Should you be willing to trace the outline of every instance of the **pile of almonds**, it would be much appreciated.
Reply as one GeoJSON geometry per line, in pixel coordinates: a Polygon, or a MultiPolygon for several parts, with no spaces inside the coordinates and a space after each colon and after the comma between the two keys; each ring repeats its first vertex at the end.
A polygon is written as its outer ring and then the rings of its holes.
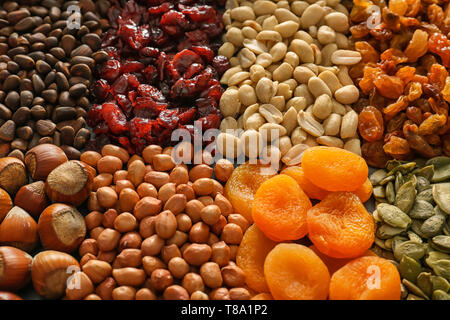
{"type": "Polygon", "coordinates": [[[81,289],[66,290],[67,299],[112,299],[117,300],[128,299],[193,299],[197,300],[218,299],[231,299],[235,300],[250,299],[250,291],[244,287],[245,281],[244,273],[234,262],[238,246],[249,223],[242,215],[233,213],[232,205],[223,195],[223,185],[234,170],[233,165],[227,161],[219,161],[214,169],[205,164],[196,165],[190,170],[183,164],[177,165],[172,156],[172,148],[163,149],[155,145],[146,146],[141,157],[136,155],[130,157],[126,150],[112,145],[106,145],[101,152],[87,151],[81,155],[81,161],[96,169],[97,174],[93,180],[93,187],[88,202],[89,214],[84,218],[90,235],[79,247],[81,270],[78,275],[81,279],[81,289]],[[218,180],[212,179],[213,171],[218,180]]]}
{"type": "Polygon", "coordinates": [[[228,86],[219,103],[224,117],[220,128],[222,132],[218,138],[219,150],[227,157],[237,157],[242,151],[248,157],[252,157],[250,149],[256,150],[253,154],[257,156],[262,153],[275,156],[286,164],[293,165],[299,163],[299,155],[309,146],[322,145],[344,148],[357,154],[361,152],[357,129],[358,116],[349,105],[359,100],[359,92],[348,74],[348,67],[361,61],[361,53],[350,50],[350,44],[346,35],[349,29],[348,10],[338,1],[318,1],[314,3],[302,1],[270,1],[266,0],[248,1],[227,1],[227,10],[224,15],[227,32],[224,36],[225,42],[219,50],[219,54],[228,57],[233,67],[224,73],[220,82],[228,86]],[[271,132],[276,132],[278,137],[273,140],[271,132]],[[235,134],[228,131],[239,129],[235,134]],[[265,151],[262,146],[268,144],[265,151]]]}
{"type": "Polygon", "coordinates": [[[92,0],[70,1],[63,2],[54,0],[38,1],[4,1],[0,7],[0,156],[11,155],[23,160],[23,153],[39,144],[50,143],[60,146],[74,159],[78,158],[80,153],[77,149],[83,149],[90,136],[90,132],[86,127],[85,119],[90,103],[88,98],[92,77],[92,71],[95,65],[107,58],[106,52],[100,50],[102,32],[108,25],[107,20],[101,20],[95,12],[105,14],[109,6],[109,1],[98,1],[96,5],[92,0]],[[75,5],[82,9],[80,13],[67,10],[69,5],[75,5]],[[75,23],[79,20],[81,27],[72,28],[67,23],[75,23]]]}

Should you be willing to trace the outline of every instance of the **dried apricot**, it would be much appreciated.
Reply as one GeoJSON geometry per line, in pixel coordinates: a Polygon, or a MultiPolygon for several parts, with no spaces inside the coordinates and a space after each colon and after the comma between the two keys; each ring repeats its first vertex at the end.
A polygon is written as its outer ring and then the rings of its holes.
{"type": "Polygon", "coordinates": [[[335,192],[329,194],[327,197],[308,211],[307,218],[307,222],[310,239],[317,248],[323,253],[329,256],[337,258],[348,258],[357,257],[361,255],[370,248],[374,240],[375,223],[372,217],[367,211],[360,200],[355,194],[348,192],[335,192]]]}
{"type": "MultiPolygon", "coordinates": [[[[324,254],[313,245],[309,246],[309,248],[315,252],[320,259],[324,262],[327,267],[329,271],[330,275],[332,275],[346,264],[351,261],[355,259],[353,258],[336,258],[330,257],[324,254]]],[[[375,256],[377,255],[370,250],[368,250],[361,256],[375,256]]]]}
{"type": "Polygon", "coordinates": [[[288,175],[280,174],[262,183],[255,195],[252,208],[252,216],[255,223],[268,238],[275,240],[296,240],[302,238],[307,234],[306,217],[306,213],[312,206],[310,200],[300,187],[296,181],[288,175]]]}
{"type": "Polygon", "coordinates": [[[236,263],[245,273],[247,285],[252,289],[258,292],[270,292],[264,276],[264,262],[268,253],[277,245],[277,243],[267,238],[261,230],[254,224],[249,227],[245,233],[238,250],[236,258],[236,263]]]}
{"type": "Polygon", "coordinates": [[[329,283],[330,277],[328,269],[321,259],[310,249],[300,244],[287,244],[283,243],[276,246],[267,256],[264,265],[264,272],[268,286],[273,297],[278,300],[323,300],[327,298],[329,290],[329,283]]]}
{"type": "Polygon", "coordinates": [[[373,192],[373,188],[372,184],[368,178],[367,178],[363,185],[354,191],[353,192],[354,194],[358,196],[358,197],[363,203],[369,200],[373,192]]]}
{"type": "Polygon", "coordinates": [[[253,164],[245,163],[235,169],[226,184],[224,191],[226,196],[232,204],[235,211],[244,216],[248,221],[253,221],[251,212],[253,199],[256,192],[261,184],[276,174],[272,167],[259,164],[253,164]]]}
{"type": "Polygon", "coordinates": [[[332,191],[353,191],[360,187],[366,181],[368,174],[368,167],[363,158],[349,151],[333,147],[328,147],[318,146],[307,149],[304,153],[302,159],[302,167],[306,178],[319,187],[325,190],[332,191]]]}
{"type": "Polygon", "coordinates": [[[314,199],[321,200],[330,192],[317,186],[305,177],[303,170],[300,166],[292,166],[288,167],[281,172],[281,174],[285,174],[291,177],[296,180],[300,187],[306,194],[310,198],[314,199]]]}
{"type": "Polygon", "coordinates": [[[399,300],[401,295],[401,282],[399,273],[397,269],[392,263],[385,259],[374,256],[365,256],[353,260],[335,272],[331,278],[329,296],[329,300],[399,300]]]}

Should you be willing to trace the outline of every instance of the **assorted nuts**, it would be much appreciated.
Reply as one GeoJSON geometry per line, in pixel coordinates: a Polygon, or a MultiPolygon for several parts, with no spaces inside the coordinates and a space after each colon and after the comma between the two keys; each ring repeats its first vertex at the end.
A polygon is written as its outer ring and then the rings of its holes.
{"type": "Polygon", "coordinates": [[[292,153],[305,148],[292,148],[300,144],[311,146],[318,145],[334,146],[347,149],[361,155],[360,145],[352,143],[347,147],[347,142],[358,138],[357,131],[358,115],[349,107],[359,99],[359,91],[348,75],[348,67],[356,64],[361,61],[361,54],[350,49],[350,44],[346,35],[349,31],[348,12],[338,1],[329,2],[321,1],[311,4],[301,1],[286,2],[282,5],[276,1],[258,1],[241,3],[237,1],[227,1],[228,8],[224,15],[227,31],[224,37],[224,43],[218,52],[230,58],[233,67],[224,73],[220,82],[228,86],[220,101],[220,107],[224,117],[220,127],[221,133],[218,138],[218,148],[227,158],[234,158],[242,154],[250,158],[249,150],[253,149],[251,157],[258,157],[264,149],[266,157],[269,150],[285,163],[296,164],[292,159],[301,159],[301,154],[284,158],[288,152],[292,153]],[[275,130],[275,137],[271,134],[270,130],[275,130]],[[263,142],[269,145],[263,149],[263,142]]]}

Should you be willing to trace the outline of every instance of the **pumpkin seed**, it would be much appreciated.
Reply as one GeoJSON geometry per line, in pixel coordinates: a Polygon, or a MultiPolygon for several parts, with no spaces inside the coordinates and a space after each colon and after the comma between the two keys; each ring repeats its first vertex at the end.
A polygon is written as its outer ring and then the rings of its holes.
{"type": "Polygon", "coordinates": [[[406,299],[408,295],[408,292],[405,286],[401,283],[401,299],[406,299]]]}
{"type": "Polygon", "coordinates": [[[380,215],[384,222],[395,228],[405,229],[410,225],[411,221],[410,217],[401,210],[393,205],[385,204],[380,204],[377,208],[378,214],[380,215]]]}
{"type": "Polygon", "coordinates": [[[431,278],[432,286],[433,290],[441,290],[445,292],[449,292],[450,288],[450,283],[444,278],[440,276],[432,276],[431,278]]]}
{"type": "Polygon", "coordinates": [[[412,241],[414,241],[418,243],[423,243],[423,241],[421,237],[415,233],[411,231],[409,231],[407,232],[408,238],[412,241]]]}
{"type": "Polygon", "coordinates": [[[403,174],[402,176],[401,172],[398,172],[395,177],[396,177],[394,182],[395,190],[396,191],[398,191],[403,184],[404,184],[405,180],[403,178],[403,174]]]}
{"type": "Polygon", "coordinates": [[[395,201],[395,195],[394,184],[391,182],[389,182],[386,186],[386,191],[385,189],[386,194],[386,198],[388,202],[388,203],[393,204],[395,201]]]}
{"type": "Polygon", "coordinates": [[[441,183],[433,185],[433,196],[434,200],[445,213],[450,214],[450,182],[448,183],[441,183]]]}
{"type": "Polygon", "coordinates": [[[401,236],[395,236],[391,239],[393,239],[392,244],[392,250],[394,251],[397,246],[402,243],[409,240],[408,239],[408,238],[401,236]]]}
{"type": "Polygon", "coordinates": [[[446,253],[450,253],[450,236],[440,235],[433,237],[431,240],[432,245],[437,249],[442,252],[446,253]]]}
{"type": "Polygon", "coordinates": [[[447,280],[450,281],[450,259],[446,260],[438,260],[433,262],[430,266],[433,270],[435,274],[441,276],[447,280]]]}
{"type": "Polygon", "coordinates": [[[376,222],[382,222],[382,220],[377,211],[378,210],[374,210],[374,212],[372,214],[373,217],[376,222]]]}
{"type": "Polygon", "coordinates": [[[434,167],[434,174],[431,180],[433,182],[441,182],[450,179],[450,157],[441,156],[440,157],[436,157],[431,159],[427,161],[426,165],[433,165],[434,167]]]}
{"type": "Polygon", "coordinates": [[[424,299],[429,300],[428,296],[423,292],[420,288],[410,281],[406,279],[403,279],[402,282],[409,291],[413,294],[419,297],[424,299]]]}
{"type": "Polygon", "coordinates": [[[422,298],[412,294],[408,294],[407,298],[405,299],[408,300],[426,300],[422,298]]]}
{"type": "Polygon", "coordinates": [[[415,186],[411,180],[404,184],[398,189],[395,200],[394,205],[400,209],[402,211],[407,214],[409,213],[412,208],[413,207],[416,194],[415,186]]]}
{"type": "Polygon", "coordinates": [[[404,232],[404,229],[402,228],[396,228],[391,226],[387,224],[383,224],[377,229],[376,234],[377,237],[384,240],[389,239],[404,232]]]}
{"type": "Polygon", "coordinates": [[[387,171],[383,169],[379,169],[374,172],[369,176],[369,180],[370,180],[373,186],[378,185],[380,181],[382,181],[387,175],[387,171]]]}
{"type": "Polygon", "coordinates": [[[429,238],[436,236],[440,234],[444,226],[445,222],[445,217],[441,215],[437,214],[434,215],[426,220],[425,220],[420,229],[421,233],[423,234],[429,238]]]}
{"type": "Polygon", "coordinates": [[[428,296],[430,296],[431,295],[433,290],[432,275],[430,272],[421,272],[417,277],[416,281],[415,281],[418,287],[428,296]]]}
{"type": "Polygon", "coordinates": [[[416,163],[414,162],[408,162],[396,160],[391,160],[387,163],[386,167],[389,171],[387,175],[394,175],[398,172],[401,172],[402,174],[406,174],[412,171],[416,167],[416,163]]]}
{"type": "Polygon", "coordinates": [[[409,216],[414,219],[427,219],[432,216],[434,215],[433,207],[430,203],[423,200],[417,200],[416,198],[416,200],[413,207],[409,213],[409,216]]]}
{"type": "Polygon", "coordinates": [[[379,182],[379,185],[384,185],[391,181],[394,181],[395,180],[395,176],[387,176],[379,182]]]}
{"type": "Polygon", "coordinates": [[[412,173],[416,175],[418,177],[422,177],[426,180],[430,182],[434,174],[434,167],[433,165],[429,165],[422,168],[419,168],[413,171],[412,173]]]}
{"type": "Polygon", "coordinates": [[[385,250],[389,250],[385,245],[384,240],[377,237],[375,237],[374,242],[376,245],[385,250]]]}
{"type": "Polygon", "coordinates": [[[430,189],[431,189],[431,186],[429,180],[421,176],[417,176],[417,183],[416,188],[418,193],[420,193],[425,190],[430,189]]]}
{"type": "Polygon", "coordinates": [[[384,198],[378,198],[380,199],[376,199],[375,204],[377,206],[382,203],[388,203],[386,199],[384,198]]]}
{"type": "Polygon", "coordinates": [[[416,200],[423,200],[428,202],[434,205],[434,201],[432,192],[432,188],[430,185],[430,188],[422,191],[416,196],[416,200]]]}
{"type": "Polygon", "coordinates": [[[386,196],[385,188],[382,186],[377,186],[373,188],[373,194],[375,198],[385,198],[386,196]]]}
{"type": "Polygon", "coordinates": [[[422,244],[409,240],[404,242],[394,247],[394,255],[397,261],[400,261],[403,256],[405,255],[417,260],[420,260],[425,254],[425,246],[422,244]]]}
{"type": "Polygon", "coordinates": [[[450,255],[437,251],[433,251],[429,253],[428,252],[428,257],[424,260],[431,269],[432,267],[431,265],[437,261],[442,260],[450,260],[450,255]]]}
{"type": "Polygon", "coordinates": [[[432,297],[433,300],[450,300],[450,295],[445,292],[441,290],[437,290],[433,292],[432,297]]]}
{"type": "Polygon", "coordinates": [[[429,236],[424,235],[421,230],[421,225],[422,227],[423,222],[419,220],[413,220],[413,222],[411,224],[411,229],[417,234],[421,237],[426,239],[429,236]]]}
{"type": "Polygon", "coordinates": [[[406,279],[412,282],[416,282],[416,280],[418,276],[422,270],[421,265],[419,262],[412,258],[405,255],[401,258],[399,265],[399,272],[402,278],[406,279]]]}

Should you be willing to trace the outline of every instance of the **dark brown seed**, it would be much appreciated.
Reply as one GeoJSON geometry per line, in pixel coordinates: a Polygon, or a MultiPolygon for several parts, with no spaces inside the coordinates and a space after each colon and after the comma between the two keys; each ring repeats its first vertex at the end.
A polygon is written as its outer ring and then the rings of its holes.
{"type": "Polygon", "coordinates": [[[93,52],[91,48],[88,45],[84,44],[76,48],[71,52],[71,57],[80,56],[86,56],[90,57],[93,52]]]}
{"type": "Polygon", "coordinates": [[[17,10],[19,8],[19,4],[16,2],[10,1],[8,1],[4,3],[3,6],[4,9],[9,12],[12,11],[17,10]]]}
{"type": "Polygon", "coordinates": [[[67,91],[65,91],[60,93],[59,98],[58,100],[60,105],[69,107],[73,107],[76,105],[75,100],[73,100],[70,96],[69,92],[67,91]]]}
{"type": "Polygon", "coordinates": [[[35,132],[33,135],[32,139],[29,141],[29,145],[28,146],[30,149],[37,145],[38,145],[39,141],[41,137],[38,133],[35,132]]]}
{"type": "Polygon", "coordinates": [[[37,26],[35,19],[32,17],[25,17],[15,24],[14,29],[17,31],[23,32],[33,28],[37,26]]]}
{"type": "Polygon", "coordinates": [[[4,90],[7,91],[13,90],[15,89],[19,86],[20,82],[20,78],[16,75],[9,75],[4,82],[3,87],[4,90]]]}
{"type": "Polygon", "coordinates": [[[21,107],[15,111],[12,117],[12,119],[18,126],[22,126],[23,125],[29,120],[31,116],[31,112],[29,108],[25,107],[21,107]]]}
{"type": "Polygon", "coordinates": [[[65,91],[69,90],[69,83],[65,75],[61,72],[58,72],[57,71],[55,80],[59,90],[61,91],[65,91]]]}
{"type": "Polygon", "coordinates": [[[14,27],[10,26],[11,27],[5,27],[0,29],[0,36],[9,36],[13,31],[14,33],[14,27]]]}
{"type": "Polygon", "coordinates": [[[40,25],[43,23],[43,19],[41,17],[37,16],[33,16],[34,24],[35,26],[40,25]]]}
{"type": "Polygon", "coordinates": [[[70,77],[70,73],[68,68],[70,67],[70,64],[60,61],[55,64],[55,70],[62,73],[68,78],[70,77]]]}
{"type": "Polygon", "coordinates": [[[101,45],[101,39],[97,34],[93,33],[88,33],[82,37],[82,41],[83,43],[88,45],[93,51],[96,51],[100,49],[101,45]]]}
{"type": "MultiPolygon", "coordinates": [[[[24,91],[27,90],[29,91],[33,91],[33,87],[32,82],[30,79],[26,78],[24,79],[22,79],[19,87],[20,91],[24,91]]],[[[34,70],[28,74],[30,76],[34,75],[34,70]]]]}
{"type": "Polygon", "coordinates": [[[53,24],[53,28],[54,28],[49,34],[49,36],[54,36],[58,38],[59,39],[62,35],[63,34],[62,29],[58,28],[55,29],[55,27],[53,24]]]}
{"type": "Polygon", "coordinates": [[[37,15],[43,17],[47,15],[48,13],[48,9],[42,6],[32,6],[29,8],[30,12],[34,15],[37,15]]]}
{"type": "Polygon", "coordinates": [[[54,103],[56,102],[58,97],[57,92],[57,91],[53,89],[50,89],[42,91],[41,95],[47,102],[54,103]]]}
{"type": "Polygon", "coordinates": [[[65,126],[60,130],[61,136],[61,143],[67,145],[72,145],[74,140],[75,131],[74,130],[71,126],[65,126]]]}
{"type": "Polygon", "coordinates": [[[14,61],[11,61],[7,62],[7,70],[11,73],[13,74],[18,72],[20,69],[19,65],[15,62],[14,61]]]}
{"type": "Polygon", "coordinates": [[[102,27],[101,26],[101,25],[99,21],[89,20],[91,21],[86,21],[84,22],[84,26],[85,26],[90,30],[95,30],[102,27]]]}
{"type": "Polygon", "coordinates": [[[8,52],[9,47],[6,43],[0,43],[0,54],[6,54],[7,50],[8,52]]]}
{"type": "Polygon", "coordinates": [[[30,16],[30,11],[24,8],[21,8],[23,9],[13,11],[8,13],[7,15],[7,19],[11,24],[15,24],[21,20],[25,18],[30,16]]]}
{"type": "Polygon", "coordinates": [[[49,136],[45,136],[47,137],[43,137],[39,139],[38,144],[53,144],[53,138],[49,136]]]}
{"type": "Polygon", "coordinates": [[[73,76],[69,78],[69,85],[72,86],[76,84],[83,84],[87,87],[91,86],[90,85],[90,81],[89,80],[82,77],[77,76],[73,76]]]}
{"type": "Polygon", "coordinates": [[[81,128],[77,133],[74,140],[73,146],[78,149],[82,149],[85,145],[88,140],[89,140],[90,136],[90,132],[88,129],[84,128],[81,128]]]}
{"type": "Polygon", "coordinates": [[[45,60],[50,66],[54,66],[59,60],[52,55],[53,54],[47,53],[45,55],[45,60]]]}
{"type": "Polygon", "coordinates": [[[48,73],[44,79],[44,83],[47,87],[54,82],[56,77],[56,72],[54,71],[52,71],[48,73]]]}
{"type": "Polygon", "coordinates": [[[28,56],[27,55],[19,54],[14,56],[14,61],[20,65],[23,68],[27,70],[34,68],[35,64],[34,60],[28,56]]]}
{"type": "Polygon", "coordinates": [[[44,42],[47,38],[43,33],[39,32],[32,34],[29,39],[30,43],[33,43],[31,44],[38,42],[44,42]]]}
{"type": "Polygon", "coordinates": [[[12,114],[11,110],[4,105],[5,104],[0,104],[0,118],[6,120],[11,119],[12,114]]]}
{"type": "Polygon", "coordinates": [[[42,136],[51,136],[55,132],[56,126],[52,121],[48,120],[38,120],[36,123],[36,129],[38,133],[42,136]]]}
{"type": "Polygon", "coordinates": [[[6,80],[10,75],[9,71],[5,70],[1,70],[0,73],[0,83],[6,81],[6,80]]]}
{"type": "Polygon", "coordinates": [[[84,118],[83,118],[80,117],[75,120],[62,121],[62,122],[57,123],[57,128],[59,131],[65,126],[69,126],[73,127],[74,131],[76,132],[80,129],[86,126],[86,122],[84,118]]]}
{"type": "Polygon", "coordinates": [[[77,107],[75,108],[77,117],[80,117],[87,118],[87,114],[88,114],[86,110],[84,108],[80,107],[77,107]]]}
{"type": "MultiPolygon", "coordinates": [[[[54,36],[46,38],[44,42],[47,48],[47,49],[54,48],[58,46],[58,39],[55,37],[54,36]]],[[[53,55],[53,52],[52,53],[53,55]]]]}
{"type": "Polygon", "coordinates": [[[77,105],[78,105],[85,109],[89,108],[90,104],[90,102],[88,98],[86,97],[81,97],[81,98],[77,100],[77,105]]]}
{"type": "Polygon", "coordinates": [[[62,145],[61,144],[61,134],[57,131],[56,130],[53,136],[53,144],[57,145],[58,146],[62,145]]]}
{"type": "Polygon", "coordinates": [[[69,55],[76,45],[76,38],[69,34],[65,34],[61,39],[60,43],[60,47],[65,51],[66,55],[69,55]]]}
{"type": "Polygon", "coordinates": [[[46,62],[42,60],[38,60],[36,63],[36,70],[43,75],[47,75],[46,74],[51,71],[51,69],[50,65],[46,62]]]}
{"type": "Polygon", "coordinates": [[[49,15],[52,20],[53,21],[57,21],[59,18],[61,14],[61,9],[55,6],[52,6],[49,11],[49,15]]]}
{"type": "Polygon", "coordinates": [[[14,149],[18,149],[22,151],[26,151],[28,146],[28,142],[25,140],[19,138],[15,138],[11,143],[11,148],[14,149]]]}
{"type": "Polygon", "coordinates": [[[51,48],[49,51],[54,57],[61,60],[65,58],[66,55],[64,50],[62,48],[58,47],[53,47],[55,48],[51,48]]]}
{"type": "Polygon", "coordinates": [[[6,157],[10,150],[10,143],[0,143],[0,157],[6,157]]]}
{"type": "Polygon", "coordinates": [[[36,105],[41,105],[45,103],[45,100],[41,97],[37,96],[39,97],[35,97],[33,100],[32,104],[33,106],[36,105]]]}
{"type": "Polygon", "coordinates": [[[24,139],[25,140],[30,140],[33,135],[33,129],[29,126],[23,126],[16,129],[16,135],[20,138],[24,139]]]}
{"type": "Polygon", "coordinates": [[[10,108],[14,110],[19,106],[20,98],[19,94],[15,91],[12,91],[8,93],[5,99],[5,105],[10,108]]]}
{"type": "Polygon", "coordinates": [[[32,92],[27,90],[25,90],[21,92],[20,97],[20,105],[23,107],[27,107],[31,106],[31,105],[33,101],[34,97],[32,92]]]}
{"type": "Polygon", "coordinates": [[[97,10],[95,10],[96,8],[95,3],[91,0],[80,0],[79,3],[82,13],[93,12],[97,10]]]}
{"type": "Polygon", "coordinates": [[[34,90],[37,94],[40,94],[45,88],[45,84],[44,82],[39,75],[35,74],[32,77],[32,83],[34,90]]]}
{"type": "Polygon", "coordinates": [[[78,56],[71,58],[70,63],[71,65],[80,64],[80,63],[85,64],[92,68],[95,66],[95,60],[89,57],[83,56],[78,56]]]}
{"type": "Polygon", "coordinates": [[[66,145],[60,145],[61,148],[65,153],[69,160],[79,160],[80,158],[81,152],[78,150],[70,146],[66,145]]]}
{"type": "Polygon", "coordinates": [[[32,31],[34,32],[38,32],[42,33],[46,35],[51,31],[51,25],[48,23],[44,23],[46,24],[43,24],[37,27],[32,31]]]}
{"type": "Polygon", "coordinates": [[[18,149],[16,149],[12,151],[8,154],[9,157],[13,157],[18,159],[22,161],[24,161],[24,155],[22,151],[18,149]]]}
{"type": "Polygon", "coordinates": [[[15,122],[11,120],[7,120],[0,128],[0,139],[4,141],[11,141],[14,139],[16,126],[15,122]]]}
{"type": "Polygon", "coordinates": [[[78,76],[88,79],[92,78],[91,77],[91,71],[89,67],[85,64],[75,64],[77,65],[73,65],[70,70],[72,76],[78,76]]]}
{"type": "Polygon", "coordinates": [[[85,25],[82,25],[80,29],[78,30],[76,35],[78,39],[79,38],[83,38],[82,37],[90,32],[89,28],[85,25]]]}
{"type": "MultiPolygon", "coordinates": [[[[41,51],[46,49],[47,47],[44,43],[40,42],[35,42],[37,43],[33,43],[30,48],[32,52],[33,51],[41,51]]],[[[34,59],[33,59],[33,60],[37,61],[34,59]]]]}
{"type": "Polygon", "coordinates": [[[29,52],[28,47],[20,46],[13,48],[7,51],[8,56],[15,57],[17,55],[27,55],[29,52]]]}
{"type": "Polygon", "coordinates": [[[45,108],[40,105],[36,105],[31,108],[31,114],[33,118],[33,119],[37,120],[41,119],[45,119],[47,116],[47,112],[45,108]]]}
{"type": "Polygon", "coordinates": [[[81,84],[76,84],[72,86],[69,90],[70,96],[76,99],[81,97],[86,94],[87,88],[85,85],[80,83],[81,84]]]}
{"type": "Polygon", "coordinates": [[[45,54],[40,49],[39,51],[35,51],[28,54],[28,56],[34,60],[36,62],[40,60],[42,60],[42,62],[45,58],[45,54]]]}
{"type": "Polygon", "coordinates": [[[75,108],[71,107],[59,107],[55,108],[53,113],[52,120],[56,123],[69,120],[76,119],[77,115],[75,108]]]}

